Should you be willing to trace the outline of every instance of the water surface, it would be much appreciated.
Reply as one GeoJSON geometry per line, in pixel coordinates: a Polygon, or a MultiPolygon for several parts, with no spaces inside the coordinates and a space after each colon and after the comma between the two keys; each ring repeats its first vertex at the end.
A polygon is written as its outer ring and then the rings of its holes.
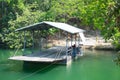
{"type": "Polygon", "coordinates": [[[116,65],[114,61],[113,60],[115,57],[114,52],[102,51],[84,51],[85,55],[79,59],[71,62],[71,64],[67,66],[63,65],[43,64],[45,63],[38,64],[40,63],[29,64],[31,63],[24,64],[22,61],[11,61],[7,59],[9,57],[13,55],[14,53],[14,51],[10,50],[0,50],[0,80],[120,80],[120,67],[116,65]]]}

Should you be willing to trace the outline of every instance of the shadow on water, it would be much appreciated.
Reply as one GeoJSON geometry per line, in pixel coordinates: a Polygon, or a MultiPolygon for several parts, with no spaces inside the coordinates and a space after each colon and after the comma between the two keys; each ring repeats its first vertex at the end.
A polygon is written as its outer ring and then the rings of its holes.
{"type": "Polygon", "coordinates": [[[22,73],[20,72],[25,73],[23,72],[28,73],[35,73],[33,72],[40,73],[45,73],[52,70],[53,69],[59,65],[52,63],[46,63],[34,62],[30,62],[16,61],[6,61],[6,65],[5,62],[3,62],[5,63],[0,65],[2,65],[6,68],[2,69],[4,72],[9,72],[7,71],[14,72],[12,71],[17,72],[19,72],[22,73]]]}
{"type": "Polygon", "coordinates": [[[24,62],[23,65],[23,71],[29,73],[37,72],[38,73],[44,73],[50,71],[59,65],[51,63],[47,63],[35,62],[24,62]]]}

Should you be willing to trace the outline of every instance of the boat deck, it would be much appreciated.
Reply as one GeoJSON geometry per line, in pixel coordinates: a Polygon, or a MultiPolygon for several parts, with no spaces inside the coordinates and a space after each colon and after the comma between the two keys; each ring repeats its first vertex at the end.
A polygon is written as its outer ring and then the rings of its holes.
{"type": "Polygon", "coordinates": [[[66,58],[65,49],[66,51],[65,47],[53,47],[44,51],[36,52],[38,53],[33,53],[28,55],[22,56],[15,56],[8,58],[12,60],[25,61],[38,62],[52,62],[65,60],[66,58]]]}

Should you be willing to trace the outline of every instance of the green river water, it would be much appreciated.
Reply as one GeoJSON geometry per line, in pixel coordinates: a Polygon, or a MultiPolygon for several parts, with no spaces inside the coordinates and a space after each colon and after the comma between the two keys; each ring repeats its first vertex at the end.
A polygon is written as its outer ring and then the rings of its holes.
{"type": "Polygon", "coordinates": [[[71,62],[71,64],[67,65],[68,66],[62,65],[56,65],[39,63],[29,64],[23,64],[23,62],[21,61],[14,61],[8,60],[8,56],[9,57],[15,53],[11,50],[0,50],[0,80],[120,80],[120,66],[117,66],[115,62],[113,60],[115,57],[114,52],[102,51],[84,51],[84,56],[77,60],[71,62]]]}

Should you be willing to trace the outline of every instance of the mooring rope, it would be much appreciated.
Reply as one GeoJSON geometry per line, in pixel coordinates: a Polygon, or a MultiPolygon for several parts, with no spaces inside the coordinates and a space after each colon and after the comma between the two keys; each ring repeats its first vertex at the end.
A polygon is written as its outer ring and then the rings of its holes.
{"type": "Polygon", "coordinates": [[[53,63],[51,63],[51,64],[45,67],[34,72],[30,74],[25,76],[18,79],[16,80],[23,80],[32,76],[37,73],[46,69],[53,65],[53,63]]]}
{"type": "Polygon", "coordinates": [[[65,47],[61,48],[60,48],[57,53],[55,57],[55,60],[59,57],[64,48],[65,47]],[[58,55],[57,56],[57,54],[58,54],[58,55]]]}
{"type": "MultiPolygon", "coordinates": [[[[18,79],[16,80],[22,80],[30,77],[39,72],[44,70],[48,68],[54,64],[57,63],[56,61],[47,66],[34,72],[28,75],[18,79]]],[[[63,50],[64,48],[63,49],[61,48],[59,49],[61,50],[57,52],[58,55],[56,55],[55,60],[56,60],[58,56],[60,55],[63,50]]]]}
{"type": "Polygon", "coordinates": [[[21,47],[18,47],[13,56],[15,56],[18,52],[20,48],[21,47]]]}

